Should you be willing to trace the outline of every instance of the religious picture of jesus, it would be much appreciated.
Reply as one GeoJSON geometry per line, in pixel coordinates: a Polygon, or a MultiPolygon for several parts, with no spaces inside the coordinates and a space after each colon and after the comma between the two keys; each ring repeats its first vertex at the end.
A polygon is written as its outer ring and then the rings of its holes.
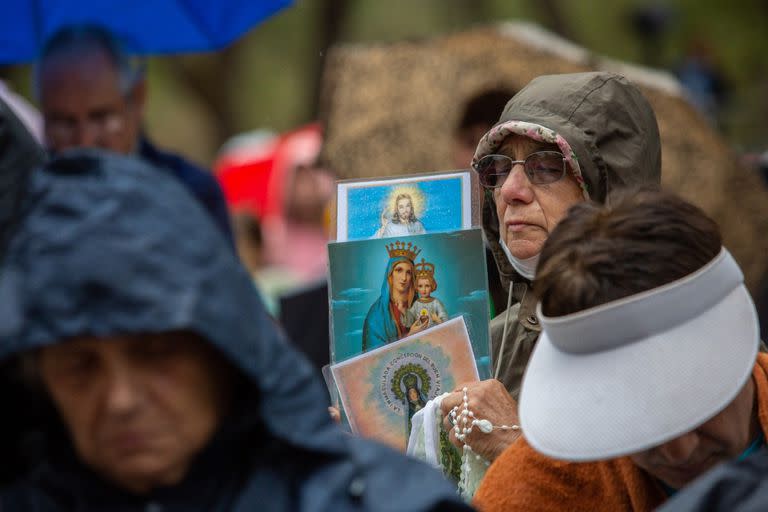
{"type": "Polygon", "coordinates": [[[421,221],[417,217],[415,211],[413,196],[416,192],[398,192],[394,197],[391,205],[384,208],[381,217],[381,225],[372,238],[384,238],[422,234],[427,233],[421,221]]]}
{"type": "Polygon", "coordinates": [[[370,180],[345,180],[337,183],[335,229],[333,237],[338,241],[402,238],[410,236],[468,229],[480,222],[479,197],[473,199],[474,189],[469,170],[444,173],[431,173],[419,175],[378,178],[370,180]]]}

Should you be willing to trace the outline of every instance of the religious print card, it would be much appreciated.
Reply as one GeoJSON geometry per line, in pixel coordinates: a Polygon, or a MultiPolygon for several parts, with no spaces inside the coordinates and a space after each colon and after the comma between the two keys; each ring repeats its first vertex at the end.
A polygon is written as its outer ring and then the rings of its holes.
{"type": "Polygon", "coordinates": [[[490,378],[489,337],[489,301],[484,247],[480,228],[460,231],[391,238],[329,243],[329,295],[331,326],[331,363],[337,363],[460,316],[464,318],[481,377],[490,378]]]}
{"type": "Polygon", "coordinates": [[[412,416],[424,407],[426,402],[464,383],[478,381],[478,374],[467,329],[463,317],[457,317],[414,335],[380,347],[331,367],[344,410],[354,433],[378,440],[404,452],[410,433],[412,416]]]}
{"type": "Polygon", "coordinates": [[[473,209],[473,204],[478,205],[477,189],[472,182],[473,176],[468,170],[361,181],[341,181],[337,183],[335,237],[337,241],[386,238],[467,229],[479,224],[479,208],[473,209]]]}

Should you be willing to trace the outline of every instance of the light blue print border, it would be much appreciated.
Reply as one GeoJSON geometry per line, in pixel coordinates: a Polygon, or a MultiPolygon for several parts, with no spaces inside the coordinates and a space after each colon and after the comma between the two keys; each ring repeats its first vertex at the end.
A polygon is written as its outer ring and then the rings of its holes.
{"type": "Polygon", "coordinates": [[[356,240],[374,238],[377,231],[382,226],[382,216],[385,211],[391,212],[394,192],[400,190],[415,191],[423,200],[416,199],[417,217],[427,233],[445,232],[471,228],[472,222],[471,199],[471,181],[469,171],[370,181],[342,182],[337,185],[337,241],[356,240]]]}

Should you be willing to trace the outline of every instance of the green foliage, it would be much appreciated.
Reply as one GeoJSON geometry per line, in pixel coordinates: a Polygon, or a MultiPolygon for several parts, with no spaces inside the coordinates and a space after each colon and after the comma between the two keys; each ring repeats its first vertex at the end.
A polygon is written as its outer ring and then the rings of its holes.
{"type": "Polygon", "coordinates": [[[443,468],[444,475],[458,484],[461,476],[461,470],[462,458],[459,449],[450,442],[448,433],[441,428],[439,431],[439,438],[440,462],[443,468]]]}

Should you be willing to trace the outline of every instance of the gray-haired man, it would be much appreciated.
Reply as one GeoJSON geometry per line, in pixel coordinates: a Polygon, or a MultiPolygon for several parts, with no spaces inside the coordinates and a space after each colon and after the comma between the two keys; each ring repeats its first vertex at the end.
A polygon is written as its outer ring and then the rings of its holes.
{"type": "Polygon", "coordinates": [[[232,239],[227,210],[221,190],[211,174],[176,155],[159,150],[146,139],[142,132],[142,121],[147,91],[142,65],[125,52],[119,40],[107,30],[98,26],[85,25],[64,27],[50,37],[44,45],[35,69],[35,89],[44,119],[46,145],[54,153],[77,147],[97,147],[125,154],[134,154],[158,167],[166,169],[176,176],[203,205],[228,238],[232,239]]]}

